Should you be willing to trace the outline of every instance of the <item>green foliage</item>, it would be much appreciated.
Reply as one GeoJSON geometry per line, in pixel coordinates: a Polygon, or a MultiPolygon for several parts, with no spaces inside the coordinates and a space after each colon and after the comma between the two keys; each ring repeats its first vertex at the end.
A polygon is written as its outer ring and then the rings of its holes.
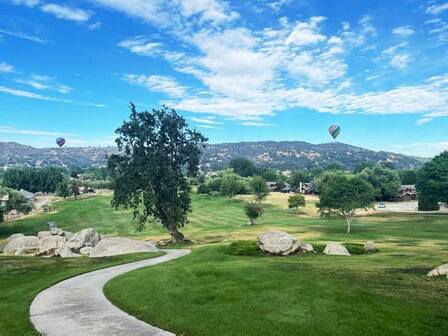
{"type": "Polygon", "coordinates": [[[374,201],[375,191],[373,187],[364,179],[355,175],[339,174],[331,174],[324,178],[321,182],[319,189],[320,193],[320,200],[316,203],[316,207],[318,208],[321,215],[338,215],[346,218],[347,224],[347,233],[350,233],[352,220],[357,209],[366,209],[372,206],[374,201]]]}
{"type": "Polygon", "coordinates": [[[60,181],[56,187],[56,191],[55,191],[57,196],[66,198],[70,196],[71,196],[72,192],[71,187],[67,178],[64,178],[61,182],[60,181]]]}
{"type": "Polygon", "coordinates": [[[8,200],[4,206],[0,205],[0,223],[4,221],[4,215],[10,211],[15,210],[21,213],[28,214],[33,208],[31,204],[29,203],[27,198],[19,192],[13,189],[9,188],[0,187],[0,198],[3,196],[8,195],[8,200]]]}
{"type": "Polygon", "coordinates": [[[247,181],[239,175],[235,173],[231,172],[225,172],[220,179],[221,179],[220,190],[221,195],[231,198],[238,194],[244,194],[248,193],[248,189],[249,189],[247,181]]]}
{"type": "Polygon", "coordinates": [[[368,252],[364,249],[364,245],[359,243],[344,243],[342,244],[345,248],[346,247],[350,254],[355,255],[360,255],[365,254],[368,252]]]}
{"type": "Polygon", "coordinates": [[[313,177],[309,171],[300,170],[296,170],[291,173],[291,174],[288,180],[290,185],[292,189],[297,189],[300,185],[300,183],[306,183],[311,182],[313,177]]]}
{"type": "Polygon", "coordinates": [[[133,209],[134,218],[137,222],[137,229],[142,230],[150,217],[159,220],[171,235],[174,243],[184,241],[184,237],[177,229],[187,224],[187,215],[191,211],[188,178],[197,175],[203,143],[208,140],[201,134],[189,128],[184,118],[177,114],[175,110],[164,107],[160,109],[154,109],[150,112],[137,112],[135,106],[131,103],[131,112],[129,120],[116,130],[118,137],[116,141],[120,154],[110,156],[108,165],[114,179],[114,195],[112,204],[116,207],[122,206],[133,209]]]}
{"type": "Polygon", "coordinates": [[[200,184],[199,184],[197,189],[197,193],[200,194],[207,194],[211,191],[210,190],[206,184],[204,183],[200,184]]]}
{"type": "Polygon", "coordinates": [[[249,177],[254,175],[257,173],[257,169],[255,165],[251,160],[242,157],[238,157],[233,159],[232,159],[229,164],[229,168],[233,169],[235,173],[241,176],[245,177],[249,177]]]}
{"type": "Polygon", "coordinates": [[[248,218],[248,225],[254,225],[257,218],[258,218],[262,215],[263,211],[262,205],[260,203],[254,202],[246,202],[244,208],[245,213],[248,218]]]}
{"type": "Polygon", "coordinates": [[[417,181],[417,172],[414,170],[399,170],[398,173],[400,177],[401,184],[406,185],[415,185],[417,181]]]}
{"type": "Polygon", "coordinates": [[[417,175],[417,181],[416,186],[419,197],[419,210],[438,210],[438,202],[448,203],[448,151],[446,151],[435,157],[424,165],[417,175]]]}
{"type": "Polygon", "coordinates": [[[80,188],[80,184],[78,180],[74,179],[73,178],[70,182],[70,192],[74,197],[76,201],[77,197],[81,194],[80,188]]]}
{"type": "Polygon", "coordinates": [[[272,182],[276,182],[282,179],[279,173],[275,169],[263,168],[264,169],[259,169],[258,174],[260,176],[266,181],[272,182]]]}
{"type": "Polygon", "coordinates": [[[393,198],[399,192],[401,183],[400,182],[400,178],[398,174],[395,170],[390,169],[381,165],[378,165],[373,168],[366,168],[359,174],[375,188],[376,193],[375,198],[378,200],[389,200],[393,198]]]}
{"type": "Polygon", "coordinates": [[[257,202],[261,202],[269,195],[270,191],[266,184],[266,182],[263,178],[259,176],[256,176],[251,179],[250,184],[252,191],[256,197],[257,202]]]}
{"type": "Polygon", "coordinates": [[[304,195],[299,194],[295,194],[288,197],[288,207],[290,208],[294,208],[298,211],[297,212],[299,211],[299,207],[305,207],[306,204],[304,195]]]}
{"type": "Polygon", "coordinates": [[[226,253],[230,255],[237,256],[267,256],[259,249],[255,240],[238,240],[231,243],[227,246],[226,253]]]}
{"type": "Polygon", "coordinates": [[[43,168],[12,168],[5,171],[2,182],[4,186],[17,190],[22,189],[32,192],[54,192],[58,183],[64,179],[66,172],[64,169],[55,167],[47,167],[43,168]]]}

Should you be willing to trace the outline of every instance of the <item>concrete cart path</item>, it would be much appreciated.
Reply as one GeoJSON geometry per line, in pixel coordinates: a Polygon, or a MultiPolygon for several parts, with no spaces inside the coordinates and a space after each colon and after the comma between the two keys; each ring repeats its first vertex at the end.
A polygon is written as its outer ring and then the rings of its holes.
{"type": "Polygon", "coordinates": [[[158,257],[99,270],[77,276],[61,282],[39,293],[32,302],[30,309],[30,317],[35,329],[45,336],[143,336],[166,336],[174,334],[152,326],[135,318],[120,310],[107,300],[103,292],[103,287],[106,282],[117,276],[133,270],[166,262],[186,255],[191,252],[186,249],[164,250],[165,255],[158,257]]]}

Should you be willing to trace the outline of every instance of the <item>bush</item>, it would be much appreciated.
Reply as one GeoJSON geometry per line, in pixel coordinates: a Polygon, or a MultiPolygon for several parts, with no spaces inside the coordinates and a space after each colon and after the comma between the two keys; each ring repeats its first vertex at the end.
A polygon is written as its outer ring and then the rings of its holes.
{"type": "Polygon", "coordinates": [[[351,255],[352,254],[357,255],[365,254],[368,252],[364,250],[364,245],[359,243],[344,243],[343,246],[345,246],[351,255]]]}
{"type": "Polygon", "coordinates": [[[239,240],[233,242],[229,244],[226,250],[227,254],[237,256],[262,256],[266,255],[257,247],[256,241],[248,240],[239,240]]]}
{"type": "Polygon", "coordinates": [[[438,211],[440,208],[437,198],[425,195],[420,195],[418,201],[418,210],[421,211],[438,211]]]}
{"type": "Polygon", "coordinates": [[[261,216],[263,211],[262,205],[256,202],[247,202],[244,209],[247,217],[248,217],[249,221],[248,225],[253,225],[255,224],[255,220],[261,216]]]}
{"type": "Polygon", "coordinates": [[[210,191],[206,184],[202,183],[201,185],[200,183],[197,189],[197,193],[200,194],[208,194],[210,191]]]}
{"type": "Polygon", "coordinates": [[[326,244],[316,243],[312,243],[312,245],[314,249],[315,252],[320,254],[323,253],[323,252],[325,248],[326,244]]]}

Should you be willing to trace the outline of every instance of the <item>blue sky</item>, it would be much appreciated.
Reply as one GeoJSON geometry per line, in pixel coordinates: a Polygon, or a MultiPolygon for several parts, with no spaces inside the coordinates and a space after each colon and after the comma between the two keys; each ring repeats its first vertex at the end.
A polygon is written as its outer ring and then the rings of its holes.
{"type": "Polygon", "coordinates": [[[149,109],[165,104],[176,109],[186,117],[190,125],[199,128],[213,143],[264,140],[300,140],[316,143],[329,142],[328,126],[339,124],[342,129],[339,141],[377,150],[385,150],[431,157],[448,147],[448,2],[444,0],[373,1],[335,0],[224,1],[220,0],[94,0],[75,1],[29,0],[0,0],[0,141],[14,141],[36,146],[54,146],[54,137],[65,136],[68,146],[99,146],[113,143],[113,132],[128,115],[128,101],[134,101],[139,109],[149,109]]]}

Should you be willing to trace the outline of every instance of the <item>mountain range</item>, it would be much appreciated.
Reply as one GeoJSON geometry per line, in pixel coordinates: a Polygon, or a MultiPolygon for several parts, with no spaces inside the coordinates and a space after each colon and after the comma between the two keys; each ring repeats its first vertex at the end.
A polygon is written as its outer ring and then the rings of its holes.
{"type": "MultiPolygon", "coordinates": [[[[204,151],[201,163],[201,169],[205,171],[219,170],[226,167],[232,158],[239,157],[245,157],[255,162],[258,167],[264,167],[282,170],[301,169],[320,167],[324,168],[331,164],[338,164],[350,170],[364,163],[371,163],[388,162],[392,164],[398,169],[410,169],[419,168],[426,159],[383,151],[375,151],[338,142],[322,144],[315,144],[299,141],[259,141],[257,142],[245,142],[214,144],[208,144],[204,151]]],[[[98,167],[106,165],[108,156],[118,151],[115,147],[74,147],[52,148],[37,148],[12,142],[0,142],[0,167],[28,166],[33,167],[49,166],[78,167],[94,166],[98,167]]]]}

